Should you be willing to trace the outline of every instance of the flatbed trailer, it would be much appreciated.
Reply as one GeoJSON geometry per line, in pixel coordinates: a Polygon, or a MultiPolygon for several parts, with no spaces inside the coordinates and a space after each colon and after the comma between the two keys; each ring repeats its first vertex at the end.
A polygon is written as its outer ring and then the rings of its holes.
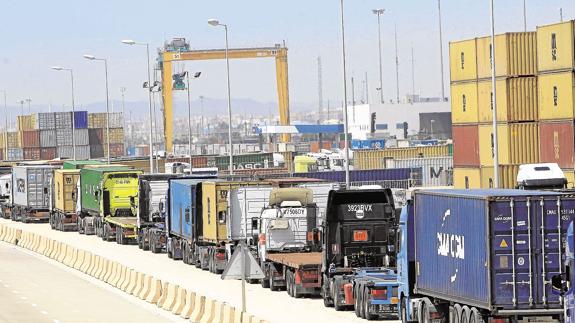
{"type": "Polygon", "coordinates": [[[285,287],[289,295],[296,298],[304,296],[316,296],[320,294],[321,286],[321,252],[297,252],[293,253],[268,253],[265,259],[274,266],[275,272],[282,274],[285,282],[285,287]]]}
{"type": "Polygon", "coordinates": [[[108,224],[112,229],[111,234],[115,234],[116,243],[121,244],[135,243],[138,236],[137,233],[137,219],[135,216],[129,217],[116,217],[108,216],[104,218],[104,222],[108,224]]]}

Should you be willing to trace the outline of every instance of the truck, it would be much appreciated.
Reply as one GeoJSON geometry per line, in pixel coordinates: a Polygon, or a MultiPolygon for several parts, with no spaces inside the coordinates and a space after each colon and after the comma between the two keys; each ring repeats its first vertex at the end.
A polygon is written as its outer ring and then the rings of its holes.
{"type": "Polygon", "coordinates": [[[166,231],[165,220],[167,196],[169,185],[169,180],[180,177],[182,175],[174,174],[143,174],[139,176],[138,202],[137,209],[137,240],[139,249],[150,250],[154,253],[158,253],[166,249],[166,231]]]}
{"type": "Polygon", "coordinates": [[[448,320],[452,322],[515,322],[522,321],[555,322],[561,321],[563,314],[563,305],[559,294],[553,292],[552,277],[568,272],[563,260],[563,252],[569,225],[575,213],[575,195],[563,192],[527,190],[490,189],[486,190],[418,190],[402,210],[397,235],[397,271],[399,286],[399,303],[398,314],[403,322],[412,321],[448,320]]]}
{"type": "Polygon", "coordinates": [[[12,196],[13,206],[11,214],[12,219],[26,223],[31,222],[46,222],[49,220],[50,206],[50,185],[54,171],[58,167],[47,165],[37,165],[33,166],[14,166],[12,176],[12,196]]]}
{"type": "Polygon", "coordinates": [[[12,174],[5,174],[0,176],[0,210],[2,218],[9,219],[11,218],[12,204],[12,198],[11,200],[12,192],[11,188],[12,180],[12,174]]]}
{"type": "Polygon", "coordinates": [[[326,307],[333,307],[337,310],[355,309],[356,315],[369,319],[397,317],[398,283],[394,269],[396,265],[395,256],[395,240],[397,228],[397,220],[392,191],[388,189],[348,189],[330,191],[323,227],[321,270],[322,277],[321,294],[326,307]]]}
{"type": "Polygon", "coordinates": [[[51,204],[49,218],[49,222],[52,229],[63,231],[73,231],[77,230],[77,223],[78,217],[76,212],[77,190],[77,186],[80,176],[80,170],[74,169],[58,169],[54,171],[53,182],[51,189],[51,204]]]}
{"type": "Polygon", "coordinates": [[[115,241],[120,244],[126,244],[137,239],[136,213],[138,198],[138,176],[142,174],[142,171],[125,167],[109,166],[107,167],[86,167],[80,170],[81,211],[80,215],[84,234],[94,233],[105,241],[115,241]]]}
{"type": "Polygon", "coordinates": [[[257,247],[260,264],[265,277],[261,281],[262,286],[275,291],[285,288],[290,296],[299,297],[306,295],[312,296],[319,295],[321,284],[321,259],[319,233],[317,226],[317,207],[314,201],[313,192],[310,188],[274,188],[269,195],[268,204],[262,211],[257,221],[259,236],[257,247]]]}
{"type": "Polygon", "coordinates": [[[574,224],[572,221],[568,228],[566,240],[566,246],[564,252],[564,263],[567,270],[563,273],[552,276],[552,285],[554,292],[559,294],[562,298],[564,306],[564,314],[563,321],[571,323],[575,322],[575,292],[573,288],[575,280],[575,271],[573,270],[575,263],[575,255],[574,253],[575,247],[574,224]]]}

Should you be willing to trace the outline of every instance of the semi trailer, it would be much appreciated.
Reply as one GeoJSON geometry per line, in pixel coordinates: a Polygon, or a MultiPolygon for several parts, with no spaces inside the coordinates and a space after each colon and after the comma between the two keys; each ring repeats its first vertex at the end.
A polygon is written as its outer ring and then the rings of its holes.
{"type": "Polygon", "coordinates": [[[12,220],[21,221],[25,223],[32,222],[48,222],[50,211],[50,185],[52,180],[53,172],[58,167],[46,165],[36,165],[34,166],[14,166],[12,174],[12,199],[13,203],[11,215],[12,220]]]}
{"type": "Polygon", "coordinates": [[[49,220],[52,229],[63,231],[72,231],[77,230],[77,225],[78,217],[76,212],[77,190],[77,186],[80,176],[80,170],[74,169],[59,169],[54,171],[53,184],[51,188],[52,193],[49,220]]]}
{"type": "Polygon", "coordinates": [[[6,219],[11,219],[12,203],[12,187],[11,189],[12,181],[12,174],[5,174],[0,176],[0,208],[1,216],[6,219]]]}

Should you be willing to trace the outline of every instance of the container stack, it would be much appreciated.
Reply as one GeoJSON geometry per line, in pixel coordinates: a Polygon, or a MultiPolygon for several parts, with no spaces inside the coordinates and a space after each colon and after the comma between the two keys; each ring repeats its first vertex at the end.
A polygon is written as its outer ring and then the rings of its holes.
{"type": "MultiPolygon", "coordinates": [[[[88,121],[90,153],[93,158],[99,158],[107,156],[108,145],[107,138],[108,117],[106,113],[96,113],[88,115],[88,121]]],[[[110,157],[117,157],[125,155],[124,148],[124,140],[123,117],[121,113],[110,113],[109,116],[110,140],[110,157]]]]}
{"type": "MultiPolygon", "coordinates": [[[[491,76],[492,63],[491,52],[491,37],[485,37],[450,43],[451,94],[454,152],[454,185],[458,188],[486,188],[493,187],[494,168],[493,99],[491,76]]],[[[515,186],[518,165],[539,162],[539,136],[536,65],[537,55],[536,32],[523,33],[507,33],[496,36],[495,41],[497,109],[498,135],[498,148],[500,169],[499,186],[503,188],[511,188],[515,186]]]]}
{"type": "Polygon", "coordinates": [[[565,175],[569,178],[574,177],[575,161],[575,133],[574,129],[575,115],[575,48],[575,20],[551,25],[541,26],[537,28],[538,57],[537,61],[539,86],[538,90],[540,126],[541,137],[540,142],[540,151],[541,161],[556,163],[564,170],[565,175]]]}

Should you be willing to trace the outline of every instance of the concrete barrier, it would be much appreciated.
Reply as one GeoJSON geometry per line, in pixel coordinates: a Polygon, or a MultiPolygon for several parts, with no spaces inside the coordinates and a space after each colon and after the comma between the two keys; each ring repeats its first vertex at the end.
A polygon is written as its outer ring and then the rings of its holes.
{"type": "Polygon", "coordinates": [[[203,314],[200,319],[197,323],[215,323],[215,308],[217,303],[215,300],[211,299],[206,299],[205,304],[205,308],[203,314]]]}
{"type": "Polygon", "coordinates": [[[94,277],[98,268],[100,259],[101,258],[97,255],[93,255],[92,258],[93,258],[90,266],[88,269],[87,274],[94,277]]]}
{"type": "Polygon", "coordinates": [[[29,238],[29,233],[27,232],[23,232],[22,235],[21,239],[18,244],[20,246],[27,249],[26,246],[27,243],[29,238]]]}
{"type": "Polygon", "coordinates": [[[32,251],[37,252],[38,252],[40,246],[41,240],[41,236],[37,234],[34,234],[34,243],[32,247],[32,251]]]}
{"type": "Polygon", "coordinates": [[[128,288],[132,282],[133,270],[127,267],[126,278],[124,282],[120,287],[121,290],[127,292],[128,288]]]}
{"type": "Polygon", "coordinates": [[[42,255],[46,256],[50,249],[50,247],[51,239],[44,237],[43,238],[43,243],[40,251],[42,255]]]}
{"type": "Polygon", "coordinates": [[[125,268],[126,267],[119,263],[118,264],[116,274],[112,281],[112,285],[117,288],[122,279],[123,273],[124,275],[125,268]]]}
{"type": "Polygon", "coordinates": [[[115,286],[115,283],[118,278],[119,268],[120,270],[120,264],[117,262],[113,262],[111,275],[110,275],[108,279],[108,283],[113,286],[115,286]]]}
{"type": "Polygon", "coordinates": [[[241,322],[244,323],[256,323],[257,320],[256,319],[254,316],[244,312],[244,313],[241,314],[241,322]]]}
{"type": "Polygon", "coordinates": [[[15,229],[11,227],[8,229],[8,233],[4,241],[10,243],[14,240],[15,234],[15,229]]]}
{"type": "Polygon", "coordinates": [[[109,264],[110,261],[102,257],[95,277],[100,280],[103,280],[103,278],[107,272],[107,268],[109,264]]]}
{"type": "Polygon", "coordinates": [[[151,290],[152,279],[153,277],[148,275],[144,275],[143,282],[143,287],[139,293],[137,295],[140,299],[145,300],[150,292],[151,290]]]}
{"type": "Polygon", "coordinates": [[[115,261],[109,261],[109,265],[108,265],[106,274],[104,276],[104,281],[109,284],[111,283],[111,279],[115,273],[116,268],[117,264],[115,261]]]}
{"type": "Polygon", "coordinates": [[[138,272],[135,270],[131,269],[130,276],[130,282],[126,288],[126,293],[133,294],[133,291],[136,289],[138,277],[138,272]]]}
{"type": "Polygon", "coordinates": [[[159,279],[155,278],[152,277],[152,280],[149,293],[145,300],[150,303],[155,304],[158,302],[162,294],[162,283],[159,279]]]}
{"type": "Polygon", "coordinates": [[[191,317],[196,301],[196,293],[189,291],[187,291],[185,299],[185,304],[179,316],[185,319],[189,319],[191,317]]]}
{"type": "Polygon", "coordinates": [[[127,271],[127,267],[123,265],[120,265],[120,272],[119,277],[114,286],[117,288],[121,288],[120,287],[124,282],[126,278],[127,271]]]}
{"type": "Polygon", "coordinates": [[[0,225],[0,241],[3,241],[5,226],[6,225],[0,225]]]}
{"type": "Polygon", "coordinates": [[[143,288],[143,286],[144,274],[140,272],[137,272],[136,284],[135,285],[131,292],[131,294],[137,297],[143,288]]]}
{"type": "Polygon", "coordinates": [[[65,259],[68,246],[69,245],[67,245],[63,243],[59,243],[61,244],[59,250],[59,252],[56,259],[58,262],[62,263],[64,260],[65,259]]]}
{"type": "Polygon", "coordinates": [[[79,270],[80,266],[83,264],[86,253],[84,250],[78,250],[76,261],[73,264],[73,268],[77,270],[79,270]]]}
{"type": "Polygon", "coordinates": [[[199,323],[202,318],[203,317],[206,304],[206,300],[205,296],[196,296],[195,301],[194,307],[191,315],[190,316],[190,321],[195,323],[199,323]]]}
{"type": "Polygon", "coordinates": [[[92,262],[93,254],[87,251],[85,251],[84,254],[84,259],[81,265],[80,266],[79,270],[83,272],[83,273],[87,273],[88,272],[88,268],[90,267],[92,262]]]}
{"type": "Polygon", "coordinates": [[[176,315],[180,315],[183,310],[185,306],[186,297],[187,293],[187,290],[183,288],[179,288],[176,294],[175,302],[173,307],[171,311],[172,311],[172,313],[176,315]]]}
{"type": "Polygon", "coordinates": [[[215,303],[214,312],[214,317],[212,321],[214,323],[223,323],[224,321],[224,316],[226,308],[226,303],[222,302],[217,302],[215,303]]]}
{"type": "MultiPolygon", "coordinates": [[[[236,310],[235,308],[226,303],[223,304],[222,312],[222,316],[221,323],[236,323],[236,317],[235,319],[236,310]]],[[[237,323],[241,323],[241,313],[239,313],[237,323]]]]}
{"type": "Polygon", "coordinates": [[[59,248],[59,242],[55,240],[53,240],[52,245],[52,249],[49,255],[49,258],[53,259],[57,259],[56,258],[59,248]]]}
{"type": "Polygon", "coordinates": [[[162,292],[161,296],[156,305],[161,308],[162,308],[164,304],[166,301],[168,293],[168,288],[170,284],[168,282],[164,282],[162,285],[162,292]]]}
{"type": "Polygon", "coordinates": [[[77,260],[79,252],[79,250],[77,248],[73,247],[72,252],[72,257],[70,258],[68,266],[73,268],[74,265],[77,260]]]}

